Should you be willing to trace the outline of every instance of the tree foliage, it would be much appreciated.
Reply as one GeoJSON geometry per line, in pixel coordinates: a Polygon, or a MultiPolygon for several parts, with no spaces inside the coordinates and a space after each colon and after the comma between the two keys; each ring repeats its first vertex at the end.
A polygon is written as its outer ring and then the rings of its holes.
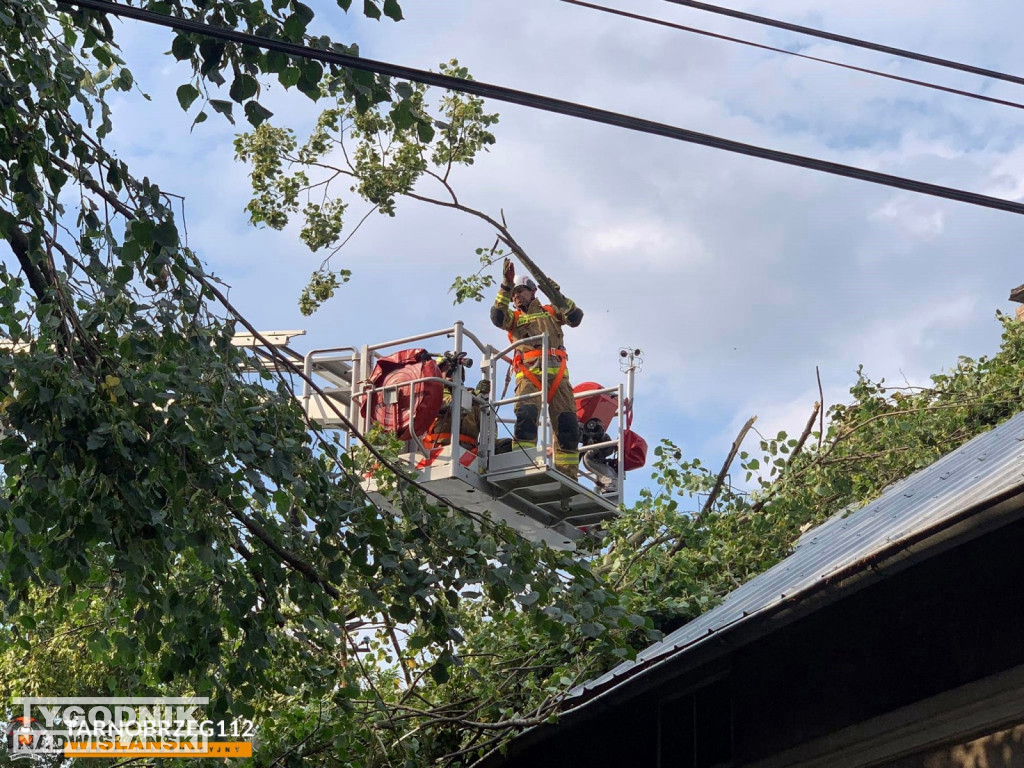
{"type": "Polygon", "coordinates": [[[828,407],[821,433],[814,409],[802,433],[794,436],[786,432],[760,440],[757,453],[740,453],[740,464],[751,490],[725,486],[711,509],[685,512],[685,507],[705,500],[717,477],[700,459],[684,460],[676,445],[666,440],[655,450],[657,489],[642,491],[640,502],[614,526],[608,549],[599,554],[593,569],[618,591],[628,611],[649,617],[658,629],[670,631],[715,605],[729,591],[785,557],[800,534],[834,514],[845,514],[873,499],[888,487],[1021,410],[1024,391],[1024,324],[1001,315],[1002,343],[996,355],[975,359],[961,357],[952,369],[933,375],[929,386],[900,385],[870,379],[861,368],[850,391],[851,402],[828,407]]]}
{"type": "MultiPolygon", "coordinates": [[[[625,633],[566,630],[551,615],[583,618],[618,601],[579,561],[524,542],[508,531],[419,494],[401,475],[394,482],[396,513],[371,503],[358,485],[366,468],[305,420],[291,388],[298,374],[285,363],[264,366],[230,342],[241,319],[179,235],[168,195],[148,179],[138,179],[103,146],[112,129],[106,91],[135,88],[106,18],[33,1],[5,4],[0,13],[0,154],[0,233],[13,254],[0,265],[0,408],[2,412],[0,524],[0,659],[3,694],[98,695],[192,694],[212,697],[208,717],[250,716],[260,719],[264,761],[296,762],[314,754],[331,763],[393,765],[462,746],[446,718],[442,693],[461,664],[465,634],[493,609],[525,616],[533,631],[590,646],[621,645],[625,633]],[[412,696],[424,714],[403,714],[399,704],[412,696]]],[[[170,53],[193,69],[176,93],[183,109],[204,98],[196,123],[212,111],[231,119],[235,102],[254,125],[268,117],[257,101],[261,77],[272,76],[315,99],[331,97],[355,119],[388,119],[425,141],[430,128],[415,113],[415,92],[385,80],[177,34],[170,53]]],[[[151,9],[319,46],[336,44],[306,36],[313,11],[299,2],[254,3],[147,4],[151,9]]],[[[395,180],[370,152],[359,154],[367,190],[387,205],[386,185],[395,180]]],[[[322,301],[340,282],[337,273],[312,285],[309,301],[322,301]]],[[[481,733],[517,718],[512,703],[483,714],[495,717],[481,733]]],[[[397,4],[366,1],[364,13],[401,17],[397,4]]],[[[336,211],[319,210],[310,229],[322,231],[336,211]]],[[[467,160],[453,145],[446,150],[451,163],[467,160]]],[[[543,717],[547,710],[531,700],[530,717],[543,717]]],[[[373,461],[386,468],[389,459],[374,448],[373,461]]]]}
{"type": "MultiPolygon", "coordinates": [[[[282,230],[294,215],[302,218],[301,238],[312,251],[327,250],[327,255],[302,296],[299,309],[310,315],[337,288],[329,263],[373,213],[394,217],[401,197],[468,213],[489,223],[507,240],[512,238],[504,224],[459,201],[451,182],[455,166],[469,166],[496,140],[491,130],[499,116],[486,112],[482,98],[448,91],[431,106],[426,86],[403,84],[396,86],[404,98],[399,106],[388,110],[379,105],[363,110],[341,98],[323,111],[308,138],[300,143],[293,129],[266,124],[238,137],[235,144],[237,158],[249,164],[253,196],[247,207],[252,223],[282,230]],[[344,239],[350,206],[357,200],[365,210],[344,239]],[[329,283],[330,291],[315,289],[329,283]]],[[[493,283],[493,277],[481,273],[504,251],[477,249],[483,267],[475,276],[455,278],[456,303],[471,298],[480,301],[481,291],[493,283]]],[[[467,69],[454,60],[439,66],[441,73],[463,79],[472,79],[467,69]]]]}
{"type": "MultiPolygon", "coordinates": [[[[386,766],[471,764],[517,730],[553,716],[567,690],[716,603],[726,591],[781,558],[804,526],[860,501],[1015,411],[1022,393],[1023,325],[1005,322],[1003,348],[992,358],[964,360],[925,389],[895,388],[860,377],[850,405],[831,407],[826,434],[765,439],[757,458],[741,457],[757,486],[751,495],[727,487],[706,512],[687,508],[716,481],[699,460],[683,461],[670,442],[657,449],[656,486],[609,528],[601,545],[574,557],[538,547],[422,492],[393,463],[395,446],[374,443],[347,453],[334,438],[306,422],[293,392],[300,375],[283,361],[266,366],[230,341],[245,326],[197,255],[182,244],[168,194],[112,156],[103,142],[113,129],[106,95],[138,90],[107,18],[39,0],[0,3],[0,235],[11,251],[0,264],[0,482],[0,695],[208,695],[210,717],[251,716],[260,723],[259,763],[386,766]],[[370,468],[389,481],[390,504],[373,504],[358,483],[370,468]]],[[[453,167],[471,162],[492,143],[495,120],[477,99],[448,94],[430,117],[423,88],[179,33],[170,52],[184,67],[177,101],[201,123],[214,113],[233,120],[237,106],[254,127],[235,147],[253,169],[252,221],[277,228],[299,214],[304,242],[314,251],[339,248],[352,201],[391,216],[403,197],[462,211],[490,224],[509,250],[520,250],[503,221],[461,203],[449,180],[453,167]],[[308,141],[270,123],[258,96],[269,78],[329,105],[308,141]],[[349,198],[334,198],[328,186],[344,177],[349,198]]],[[[152,10],[338,51],[357,51],[313,34],[314,10],[294,0],[143,4],[152,10]]],[[[327,258],[301,299],[311,312],[350,277],[327,258]]],[[[372,18],[403,16],[395,0],[365,0],[361,11],[372,18]]],[[[455,285],[459,298],[475,298],[490,279],[480,273],[455,285]]],[[[483,268],[502,253],[497,246],[478,250],[483,268]]],[[[445,71],[469,77],[455,61],[445,71]]]]}

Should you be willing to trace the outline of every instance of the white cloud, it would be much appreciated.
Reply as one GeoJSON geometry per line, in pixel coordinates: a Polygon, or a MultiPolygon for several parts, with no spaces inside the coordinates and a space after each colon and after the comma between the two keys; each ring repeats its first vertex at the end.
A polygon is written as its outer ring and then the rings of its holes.
{"type": "Polygon", "coordinates": [[[942,208],[931,201],[922,200],[917,196],[899,195],[893,197],[871,215],[872,220],[885,222],[902,229],[913,238],[920,240],[932,240],[941,236],[945,229],[946,214],[942,208]]]}
{"type": "MultiPolygon", "coordinates": [[[[910,384],[916,386],[926,383],[928,375],[937,371],[933,364],[935,350],[946,351],[941,340],[944,334],[962,328],[978,316],[977,301],[974,297],[946,293],[924,303],[918,303],[900,314],[873,321],[863,332],[850,334],[843,345],[869,368],[891,376],[897,372],[910,384]]],[[[955,357],[946,361],[947,366],[955,361],[955,357]]]]}
{"type": "Polygon", "coordinates": [[[606,211],[599,215],[587,216],[576,225],[576,230],[571,234],[573,261],[602,271],[612,280],[618,280],[625,271],[642,271],[649,275],[689,271],[709,261],[710,254],[698,237],[685,229],[649,216],[641,211],[606,211]]]}

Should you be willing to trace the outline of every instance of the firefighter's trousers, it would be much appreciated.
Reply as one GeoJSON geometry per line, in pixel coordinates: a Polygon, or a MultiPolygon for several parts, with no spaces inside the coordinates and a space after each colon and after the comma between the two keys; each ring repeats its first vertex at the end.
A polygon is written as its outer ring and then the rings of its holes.
{"type": "MultiPolygon", "coordinates": [[[[548,413],[555,444],[554,459],[556,469],[574,479],[578,477],[579,447],[580,433],[572,387],[566,375],[552,394],[549,390],[550,401],[548,413]]],[[[525,448],[535,448],[538,441],[538,425],[540,414],[540,394],[537,385],[524,376],[518,374],[515,391],[517,396],[537,393],[536,397],[517,402],[515,406],[516,420],[514,435],[516,445],[525,448]]],[[[555,376],[549,374],[548,385],[553,383],[555,376]]]]}

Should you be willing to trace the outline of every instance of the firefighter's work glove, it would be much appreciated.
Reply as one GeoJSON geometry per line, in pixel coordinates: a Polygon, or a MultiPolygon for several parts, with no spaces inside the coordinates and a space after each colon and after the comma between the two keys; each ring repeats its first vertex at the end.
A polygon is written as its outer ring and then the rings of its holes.
{"type": "Polygon", "coordinates": [[[503,266],[503,280],[502,287],[508,289],[510,292],[513,287],[515,278],[515,268],[511,259],[505,258],[503,266]]]}
{"type": "Polygon", "coordinates": [[[476,388],[476,392],[478,396],[485,398],[490,394],[491,388],[491,382],[487,380],[483,380],[478,383],[476,388]]]}

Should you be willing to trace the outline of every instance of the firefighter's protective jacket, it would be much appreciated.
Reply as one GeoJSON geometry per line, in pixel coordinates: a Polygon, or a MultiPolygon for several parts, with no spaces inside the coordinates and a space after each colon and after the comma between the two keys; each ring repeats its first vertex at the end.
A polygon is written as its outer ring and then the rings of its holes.
{"type": "MultiPolygon", "coordinates": [[[[523,339],[548,333],[549,345],[552,349],[564,349],[562,325],[579,326],[584,312],[571,300],[567,299],[566,307],[560,308],[542,304],[536,297],[525,311],[514,310],[510,308],[511,296],[509,291],[502,287],[499,292],[490,313],[492,323],[508,332],[511,340],[523,339]]],[[[520,351],[541,347],[541,340],[521,346],[520,351]]]]}

